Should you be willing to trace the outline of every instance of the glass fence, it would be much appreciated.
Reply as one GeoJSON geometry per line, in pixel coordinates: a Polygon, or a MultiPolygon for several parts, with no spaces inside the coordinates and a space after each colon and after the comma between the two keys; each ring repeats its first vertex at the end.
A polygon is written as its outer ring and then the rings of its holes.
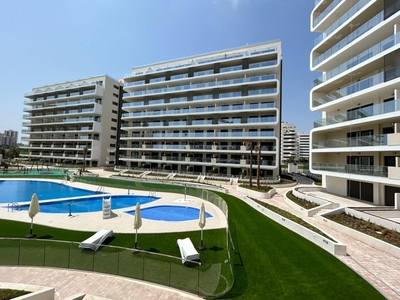
{"type": "Polygon", "coordinates": [[[365,165],[347,164],[325,163],[313,163],[312,167],[314,170],[318,170],[334,172],[363,175],[370,176],[383,177],[388,178],[388,167],[382,166],[365,165]]]}
{"type": "MultiPolygon", "coordinates": [[[[224,295],[232,288],[234,280],[233,273],[233,259],[231,253],[234,249],[229,233],[229,229],[227,227],[226,234],[227,259],[223,262],[210,264],[206,262],[189,262],[188,265],[182,263],[181,258],[157,253],[139,250],[133,253],[132,249],[114,246],[102,245],[97,252],[79,248],[79,243],[73,242],[39,239],[0,238],[0,265],[36,266],[41,267],[62,268],[96,272],[127,277],[163,285],[192,293],[204,297],[216,297],[224,295]]],[[[218,206],[227,218],[228,214],[228,207],[224,200],[216,194],[209,191],[192,188],[188,188],[187,193],[205,200],[218,206]]],[[[99,178],[78,179],[90,183],[105,184],[99,178]]],[[[121,187],[122,180],[107,179],[108,184],[121,187]]],[[[172,186],[167,189],[182,193],[182,186],[172,186]]],[[[128,184],[124,181],[123,185],[128,184]]]]}
{"type": "Polygon", "coordinates": [[[376,146],[380,146],[387,145],[387,134],[383,134],[379,135],[363,136],[351,138],[346,138],[332,139],[313,142],[312,149],[334,148],[343,147],[355,147],[376,146]]]}

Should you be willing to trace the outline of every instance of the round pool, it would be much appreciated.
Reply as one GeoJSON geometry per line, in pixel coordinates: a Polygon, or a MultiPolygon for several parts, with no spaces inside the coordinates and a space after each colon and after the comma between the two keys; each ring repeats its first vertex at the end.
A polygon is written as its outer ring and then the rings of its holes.
{"type": "MultiPolygon", "coordinates": [[[[141,217],[147,219],[161,221],[189,221],[199,219],[199,215],[200,211],[198,208],[181,206],[164,205],[155,206],[141,209],[141,217]]],[[[125,212],[134,216],[135,210],[127,211],[125,212]]],[[[210,213],[206,212],[206,218],[211,218],[212,216],[210,213]]]]}

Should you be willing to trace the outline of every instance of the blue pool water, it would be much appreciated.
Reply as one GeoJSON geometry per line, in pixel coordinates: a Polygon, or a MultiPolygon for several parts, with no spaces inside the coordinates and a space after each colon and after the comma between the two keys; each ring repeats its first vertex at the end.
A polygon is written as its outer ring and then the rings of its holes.
{"type": "MultiPolygon", "coordinates": [[[[200,210],[196,208],[191,207],[177,206],[163,205],[159,205],[161,206],[157,206],[146,208],[140,210],[142,218],[161,221],[186,221],[195,220],[199,218],[199,214],[200,210]]],[[[135,210],[127,211],[125,212],[134,216],[135,210]]],[[[206,218],[212,217],[212,215],[206,212],[206,218]]]]}
{"type": "Polygon", "coordinates": [[[78,197],[82,196],[95,195],[97,192],[72,187],[57,183],[53,182],[29,180],[0,180],[0,203],[5,203],[16,202],[20,203],[23,202],[30,201],[33,193],[36,193],[40,201],[41,200],[58,199],[63,198],[78,197]]]}
{"type": "MultiPolygon", "coordinates": [[[[59,201],[55,201],[40,203],[40,212],[49,213],[69,213],[69,205],[71,206],[71,210],[72,214],[78,213],[91,212],[102,211],[102,206],[103,196],[95,196],[93,197],[89,197],[59,201]]],[[[112,195],[111,200],[111,209],[117,209],[129,207],[134,206],[139,202],[141,204],[145,204],[160,199],[157,197],[153,197],[133,195],[112,195]]],[[[22,210],[29,210],[29,204],[21,205],[22,210]]],[[[103,197],[109,199],[108,195],[103,197]]]]}

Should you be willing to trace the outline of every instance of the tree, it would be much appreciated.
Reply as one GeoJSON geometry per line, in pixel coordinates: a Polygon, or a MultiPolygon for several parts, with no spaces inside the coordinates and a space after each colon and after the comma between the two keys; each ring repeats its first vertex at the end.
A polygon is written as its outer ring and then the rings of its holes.
{"type": "Polygon", "coordinates": [[[14,143],[15,144],[12,144],[8,152],[7,153],[7,157],[10,158],[18,158],[20,153],[20,148],[18,144],[14,143]]]}
{"type": "Polygon", "coordinates": [[[250,158],[249,175],[249,186],[252,187],[252,165],[253,153],[252,142],[250,142],[246,141],[245,144],[248,149],[250,146],[250,158]]]}
{"type": "Polygon", "coordinates": [[[260,178],[261,162],[261,145],[257,145],[255,148],[256,153],[257,151],[257,189],[260,189],[260,178]]]}
{"type": "Polygon", "coordinates": [[[83,164],[82,171],[85,172],[86,164],[86,156],[88,153],[88,147],[86,146],[82,149],[83,155],[83,164]]]}

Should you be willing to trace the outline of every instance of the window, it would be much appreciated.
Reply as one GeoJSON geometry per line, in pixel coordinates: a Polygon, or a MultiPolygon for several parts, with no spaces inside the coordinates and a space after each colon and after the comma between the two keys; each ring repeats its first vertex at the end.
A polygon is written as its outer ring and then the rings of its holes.
{"type": "Polygon", "coordinates": [[[111,127],[111,130],[116,130],[116,127],[111,127]]]}
{"type": "Polygon", "coordinates": [[[112,104],[116,106],[118,106],[118,103],[114,101],[112,101],[112,104]]]}
{"type": "Polygon", "coordinates": [[[115,147],[117,145],[112,143],[111,142],[110,147],[115,147]]]}
{"type": "Polygon", "coordinates": [[[115,139],[116,139],[116,136],[114,135],[110,135],[110,138],[115,139]]]}
{"type": "Polygon", "coordinates": [[[117,114],[117,111],[116,110],[112,110],[113,115],[114,114],[117,114]]]}
{"type": "Polygon", "coordinates": [[[114,84],[113,86],[114,88],[119,90],[119,86],[118,86],[114,84]]]}
{"type": "Polygon", "coordinates": [[[113,122],[117,122],[117,119],[112,118],[111,121],[113,122]]]}
{"type": "Polygon", "coordinates": [[[113,96],[118,98],[118,94],[114,93],[113,92],[113,96]]]}

